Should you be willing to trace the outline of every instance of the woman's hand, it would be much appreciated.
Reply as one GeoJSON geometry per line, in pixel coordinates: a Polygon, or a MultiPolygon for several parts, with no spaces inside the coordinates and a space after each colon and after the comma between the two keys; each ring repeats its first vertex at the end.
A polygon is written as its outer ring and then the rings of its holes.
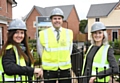
{"type": "Polygon", "coordinates": [[[94,80],[97,78],[95,77],[91,77],[89,81],[89,83],[94,83],[94,80]]]}
{"type": "Polygon", "coordinates": [[[43,77],[43,72],[42,68],[36,68],[34,69],[34,73],[38,79],[38,77],[43,77]]]}

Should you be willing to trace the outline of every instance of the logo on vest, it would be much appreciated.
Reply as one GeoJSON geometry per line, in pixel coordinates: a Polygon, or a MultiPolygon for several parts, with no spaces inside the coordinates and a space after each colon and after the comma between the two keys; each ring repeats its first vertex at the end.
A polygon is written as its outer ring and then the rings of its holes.
{"type": "Polygon", "coordinates": [[[61,43],[59,43],[63,46],[66,46],[67,45],[65,40],[61,40],[61,43]]]}

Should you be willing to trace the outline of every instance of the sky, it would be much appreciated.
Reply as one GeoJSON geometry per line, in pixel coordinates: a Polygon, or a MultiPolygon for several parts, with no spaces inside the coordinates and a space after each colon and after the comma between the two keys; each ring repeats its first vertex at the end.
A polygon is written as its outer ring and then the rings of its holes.
{"type": "Polygon", "coordinates": [[[37,6],[44,8],[45,7],[55,6],[70,5],[75,5],[76,10],[78,15],[80,19],[80,20],[85,19],[86,19],[87,14],[91,5],[94,4],[110,3],[114,2],[118,2],[120,0],[14,0],[18,3],[16,7],[13,7],[13,13],[12,11],[13,15],[13,19],[17,18],[21,18],[28,14],[34,5],[37,6]]]}

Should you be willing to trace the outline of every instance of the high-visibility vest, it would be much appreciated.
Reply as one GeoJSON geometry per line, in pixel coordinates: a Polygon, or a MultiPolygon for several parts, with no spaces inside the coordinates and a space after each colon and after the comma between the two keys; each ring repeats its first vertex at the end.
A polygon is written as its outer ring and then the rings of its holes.
{"type": "MultiPolygon", "coordinates": [[[[15,52],[16,58],[17,62],[16,60],[17,63],[15,63],[21,66],[26,66],[26,65],[25,61],[23,57],[20,58],[18,55],[18,52],[15,46],[11,45],[8,45],[6,48],[6,50],[13,48],[14,52],[15,52]]],[[[14,81],[15,79],[14,80],[14,75],[10,75],[4,74],[4,81],[14,81]]],[[[2,74],[4,72],[2,64],[2,57],[0,57],[0,81],[3,81],[2,74]]],[[[21,81],[21,79],[22,77],[22,81],[23,81],[27,80],[25,76],[21,76],[21,77],[19,75],[16,75],[16,81],[21,81]]]]}
{"type": "Polygon", "coordinates": [[[45,70],[51,70],[55,71],[59,69],[57,68],[63,69],[61,70],[66,69],[67,69],[71,68],[71,64],[70,53],[70,46],[72,42],[73,36],[73,35],[72,31],[64,28],[63,27],[60,33],[60,37],[59,41],[57,41],[55,36],[51,28],[48,28],[48,29],[41,31],[40,30],[39,36],[40,34],[39,40],[40,38],[40,42],[44,48],[42,55],[42,68],[45,70]]]}
{"type": "MultiPolygon", "coordinates": [[[[97,72],[104,71],[105,69],[104,70],[105,66],[107,70],[109,67],[109,62],[107,60],[107,56],[108,50],[110,46],[111,45],[102,45],[95,55],[94,60],[93,58],[92,69],[92,75],[98,75],[96,73],[96,68],[98,68],[98,71],[97,72]]],[[[93,45],[91,45],[88,50],[84,58],[84,62],[82,72],[83,75],[85,65],[86,59],[87,56],[86,56],[90,50],[93,45]]],[[[108,82],[109,80],[109,76],[105,76],[107,77],[101,79],[97,78],[97,81],[100,82],[104,82],[104,81],[108,82]]]]}

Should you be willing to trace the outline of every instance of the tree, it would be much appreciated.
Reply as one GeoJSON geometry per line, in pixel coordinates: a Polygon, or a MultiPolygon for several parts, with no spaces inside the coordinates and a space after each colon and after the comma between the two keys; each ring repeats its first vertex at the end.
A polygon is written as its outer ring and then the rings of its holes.
{"type": "Polygon", "coordinates": [[[85,19],[83,20],[81,20],[79,26],[79,31],[82,33],[84,33],[84,31],[87,25],[88,21],[85,19]]]}

